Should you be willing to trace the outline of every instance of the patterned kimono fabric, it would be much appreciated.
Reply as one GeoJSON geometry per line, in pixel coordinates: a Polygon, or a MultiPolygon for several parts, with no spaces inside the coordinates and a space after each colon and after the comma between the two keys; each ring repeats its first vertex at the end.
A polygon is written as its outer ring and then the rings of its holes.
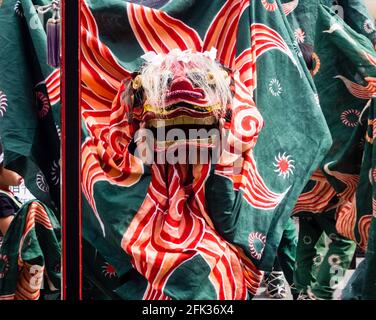
{"type": "MultiPolygon", "coordinates": [[[[41,299],[41,293],[44,299],[59,299],[61,277],[60,262],[61,258],[60,235],[60,228],[53,212],[44,205],[38,201],[31,201],[21,206],[4,237],[0,250],[0,300],[36,300],[41,299]]],[[[15,201],[11,195],[9,195],[11,201],[15,201]]]]}
{"type": "Polygon", "coordinates": [[[313,47],[312,75],[316,85],[321,105],[333,138],[333,146],[322,163],[305,188],[292,214],[299,214],[300,225],[297,257],[296,286],[305,292],[310,285],[314,298],[331,299],[334,290],[343,276],[351,261],[354,246],[350,240],[355,241],[362,249],[366,251],[372,215],[372,190],[373,180],[370,174],[372,166],[372,142],[369,138],[368,128],[370,124],[373,105],[372,99],[375,94],[374,77],[376,72],[374,44],[376,35],[374,24],[361,1],[335,1],[334,5],[330,0],[321,4],[317,1],[299,1],[298,6],[288,18],[297,41],[303,45],[307,44],[313,47]],[[318,259],[314,246],[323,231],[332,239],[324,259],[318,259]],[[317,276],[308,271],[320,262],[317,276]]]}
{"type": "Polygon", "coordinates": [[[2,1],[0,7],[0,27],[1,31],[0,42],[0,134],[4,146],[5,160],[4,166],[18,173],[24,178],[26,186],[35,197],[58,212],[60,205],[60,141],[59,137],[60,127],[60,70],[53,68],[47,64],[47,40],[45,27],[49,14],[38,15],[36,8],[51,2],[47,0],[12,0],[10,1],[2,1]]]}
{"type": "Polygon", "coordinates": [[[60,198],[59,178],[60,174],[60,142],[59,138],[60,116],[60,70],[47,65],[47,40],[45,28],[48,15],[38,15],[36,10],[38,6],[49,4],[48,0],[13,0],[0,2],[0,10],[0,133],[4,147],[4,166],[20,174],[24,178],[26,186],[39,201],[30,202],[23,205],[14,218],[3,240],[0,252],[0,299],[26,299],[35,300],[41,298],[41,291],[44,299],[60,299],[60,261],[61,257],[59,216],[60,198]]]}
{"type": "Polygon", "coordinates": [[[313,82],[296,45],[285,15],[295,3],[283,5],[278,1],[223,0],[219,1],[194,1],[172,0],[158,9],[123,1],[88,1],[82,1],[81,31],[82,117],[82,168],[84,201],[83,216],[83,233],[86,247],[84,273],[87,278],[87,298],[101,298],[89,292],[104,293],[106,298],[139,299],[246,299],[255,294],[262,275],[261,270],[271,270],[282,235],[294,204],[302,190],[330,147],[330,134],[318,102],[313,82]],[[135,132],[140,128],[143,109],[133,108],[137,95],[131,92],[142,85],[137,76],[146,60],[141,57],[187,52],[208,55],[212,48],[216,49],[215,59],[231,74],[234,96],[226,123],[227,136],[240,134],[244,150],[238,162],[186,165],[145,164],[135,154],[135,132]]]}
{"type": "Polygon", "coordinates": [[[277,250],[277,255],[275,259],[272,272],[265,272],[264,276],[264,280],[267,289],[266,291],[269,296],[275,298],[284,298],[286,295],[285,283],[283,277],[285,278],[290,287],[290,291],[294,299],[296,299],[298,295],[294,282],[294,275],[296,254],[297,242],[297,233],[295,224],[293,219],[289,219],[287,224],[283,232],[281,240],[277,250]]]}

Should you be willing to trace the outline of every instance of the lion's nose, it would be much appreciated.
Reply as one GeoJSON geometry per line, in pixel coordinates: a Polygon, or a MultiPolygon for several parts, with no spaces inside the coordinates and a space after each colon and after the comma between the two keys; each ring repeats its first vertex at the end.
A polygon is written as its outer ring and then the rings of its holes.
{"type": "Polygon", "coordinates": [[[186,77],[182,76],[178,76],[173,79],[171,83],[170,90],[171,92],[176,91],[182,90],[187,91],[194,91],[194,88],[192,82],[186,77]]]}

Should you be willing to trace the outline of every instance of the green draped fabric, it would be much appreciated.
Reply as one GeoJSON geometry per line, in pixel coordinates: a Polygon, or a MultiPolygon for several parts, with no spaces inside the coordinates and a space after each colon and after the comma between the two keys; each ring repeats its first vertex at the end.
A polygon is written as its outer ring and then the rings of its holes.
{"type": "Polygon", "coordinates": [[[59,299],[60,279],[60,261],[61,257],[59,220],[60,198],[60,141],[59,137],[60,127],[60,71],[47,65],[47,41],[45,26],[50,14],[38,15],[36,7],[50,3],[46,0],[29,0],[0,1],[0,134],[4,147],[4,166],[19,173],[24,179],[26,186],[33,196],[42,202],[46,217],[52,225],[52,230],[43,226],[43,221],[37,221],[26,234],[30,203],[26,204],[18,213],[4,239],[1,249],[2,260],[0,265],[3,275],[0,280],[0,298],[34,299],[39,298],[39,292],[36,288],[41,285],[38,272],[43,267],[48,278],[44,277],[44,299],[59,299]],[[25,279],[33,276],[34,288],[30,288],[25,279]],[[18,266],[21,258],[24,263],[18,266]],[[25,290],[33,292],[28,295],[25,290]]]}
{"type": "Polygon", "coordinates": [[[19,173],[24,177],[26,186],[34,196],[58,212],[60,205],[60,186],[59,182],[60,174],[60,142],[58,132],[60,132],[60,112],[59,93],[60,79],[59,70],[47,65],[47,39],[44,27],[51,13],[39,16],[35,9],[39,6],[49,4],[48,0],[29,0],[15,1],[3,1],[0,7],[0,96],[1,103],[0,112],[0,131],[5,151],[5,166],[19,173]]]}
{"type": "Polygon", "coordinates": [[[29,201],[20,208],[10,226],[3,240],[0,250],[0,300],[36,300],[41,298],[46,299],[60,299],[61,275],[61,246],[60,244],[61,232],[59,224],[53,212],[47,207],[38,201],[29,201]]]}
{"type": "MultiPolygon", "coordinates": [[[[374,138],[373,129],[376,88],[375,84],[376,68],[376,53],[374,47],[376,43],[376,32],[374,20],[370,16],[361,0],[317,1],[300,1],[288,18],[297,41],[314,47],[313,78],[316,85],[321,107],[333,139],[332,147],[321,164],[320,170],[307,185],[293,212],[297,214],[330,214],[334,208],[336,215],[338,232],[357,243],[363,250],[367,250],[367,265],[368,271],[364,271],[371,278],[375,267],[373,253],[374,228],[370,227],[374,211],[373,206],[375,177],[373,171],[375,167],[373,145],[374,138]]],[[[376,292],[375,281],[366,281],[364,291],[376,292]]]]}
{"type": "MultiPolygon", "coordinates": [[[[169,268],[160,261],[139,260],[139,250],[125,247],[130,240],[129,227],[138,224],[155,179],[156,166],[141,165],[142,174],[138,175],[139,165],[137,161],[122,171],[132,182],[121,176],[114,180],[117,171],[134,148],[130,140],[114,163],[109,158],[115,153],[106,134],[115,123],[110,124],[111,108],[116,107],[116,93],[121,91],[121,81],[138,71],[144,62],[140,57],[147,51],[160,50],[153,40],[158,39],[170,45],[170,36],[179,44],[179,36],[192,43],[205,43],[211,37],[227,36],[223,43],[212,40],[219,52],[217,57],[221,63],[240,73],[242,82],[253,99],[264,122],[254,150],[249,154],[250,176],[244,171],[244,181],[249,181],[246,186],[239,188],[234,184],[233,176],[218,174],[218,168],[211,167],[205,182],[205,205],[209,216],[204,218],[206,228],[211,230],[225,245],[231,244],[254,265],[249,278],[256,282],[257,270],[271,270],[284,227],[300,193],[330,148],[331,137],[317,98],[316,90],[284,13],[289,8],[274,0],[256,1],[193,1],[173,0],[160,7],[165,1],[151,1],[149,5],[160,9],[148,9],[148,2],[143,1],[141,6],[118,0],[86,1],[82,14],[82,57],[83,165],[83,236],[90,248],[85,267],[89,288],[99,281],[97,293],[108,289],[107,298],[113,295],[113,282],[107,284],[97,275],[102,265],[104,275],[108,264],[112,265],[119,279],[116,294],[121,299],[218,299],[232,296],[221,291],[213,278],[213,266],[209,264],[199,246],[188,252],[180,264],[169,268]],[[143,270],[148,269],[167,273],[169,280],[159,283],[143,270]],[[230,44],[234,44],[234,51],[229,60],[225,53],[230,44]],[[230,30],[224,28],[226,21],[235,21],[230,30]],[[209,32],[222,18],[221,27],[209,32]],[[209,226],[209,217],[215,228],[209,226]]],[[[254,294],[258,284],[252,284],[249,293],[254,294]]],[[[146,254],[152,254],[152,243],[145,250],[146,254]]],[[[234,281],[242,282],[242,275],[237,274],[234,281]]],[[[157,212],[149,221],[156,223],[157,212]]],[[[159,254],[172,254],[167,248],[159,254]]],[[[162,184],[168,186],[170,182],[167,177],[162,184]]],[[[152,232],[159,234],[159,227],[152,232]]],[[[125,125],[123,133],[130,128],[125,125]]]]}

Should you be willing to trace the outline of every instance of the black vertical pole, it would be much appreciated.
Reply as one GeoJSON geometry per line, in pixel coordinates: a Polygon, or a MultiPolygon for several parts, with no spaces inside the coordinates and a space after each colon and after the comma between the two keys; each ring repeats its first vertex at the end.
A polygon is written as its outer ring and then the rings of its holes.
{"type": "Polygon", "coordinates": [[[81,244],[80,233],[80,154],[80,134],[79,81],[79,5],[80,1],[74,0],[65,0],[62,4],[63,31],[62,36],[63,65],[62,82],[62,98],[63,106],[62,111],[63,141],[63,187],[62,197],[63,209],[63,244],[63,299],[70,300],[77,300],[81,298],[80,287],[81,276],[80,255],[81,244]]]}

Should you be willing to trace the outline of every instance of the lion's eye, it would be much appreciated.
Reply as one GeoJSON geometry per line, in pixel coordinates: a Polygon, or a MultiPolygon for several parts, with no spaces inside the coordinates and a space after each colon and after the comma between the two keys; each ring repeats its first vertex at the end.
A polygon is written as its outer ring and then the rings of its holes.
{"type": "Polygon", "coordinates": [[[132,85],[133,89],[137,90],[138,89],[142,86],[142,79],[140,75],[137,75],[132,81],[132,85]]]}
{"type": "Polygon", "coordinates": [[[166,71],[164,72],[162,72],[160,76],[160,81],[162,84],[167,83],[167,85],[170,85],[173,79],[173,73],[166,71]]]}
{"type": "Polygon", "coordinates": [[[206,76],[206,80],[209,85],[211,85],[215,84],[215,77],[213,73],[212,72],[208,72],[206,76]]]}

